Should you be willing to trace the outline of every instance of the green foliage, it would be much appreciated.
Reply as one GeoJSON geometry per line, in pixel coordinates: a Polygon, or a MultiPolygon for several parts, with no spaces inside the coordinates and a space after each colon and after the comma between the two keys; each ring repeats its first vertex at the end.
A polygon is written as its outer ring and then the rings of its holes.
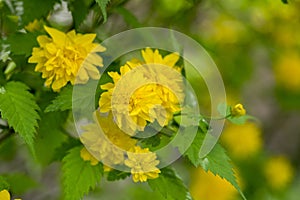
{"type": "Polygon", "coordinates": [[[35,129],[38,125],[37,120],[40,118],[37,112],[40,109],[34,100],[34,96],[28,91],[30,89],[26,85],[20,82],[9,82],[5,86],[0,88],[0,109],[2,118],[7,120],[9,125],[13,127],[14,129],[21,137],[30,148],[33,153],[34,151],[33,143],[36,130],[35,129]]]}
{"type": "Polygon", "coordinates": [[[113,170],[109,172],[108,171],[107,180],[110,181],[122,180],[130,176],[131,175],[130,173],[117,170],[113,170]]]}
{"type": "Polygon", "coordinates": [[[68,86],[63,88],[61,91],[48,107],[46,107],[45,112],[63,111],[68,110],[72,108],[72,94],[73,86],[72,88],[69,84],[68,86]]]}
{"type": "Polygon", "coordinates": [[[63,169],[63,175],[64,197],[65,200],[76,200],[80,199],[92,189],[94,189],[96,185],[100,180],[102,173],[103,169],[101,164],[95,165],[97,166],[92,166],[89,161],[84,161],[80,156],[80,152],[83,147],[81,146],[77,146],[70,150],[68,154],[64,157],[62,171],[63,169]]]}
{"type": "Polygon", "coordinates": [[[220,177],[225,179],[229,182],[240,192],[241,196],[245,199],[245,198],[236,180],[233,169],[230,159],[221,145],[217,143],[213,148],[209,154],[203,158],[199,157],[201,147],[205,138],[205,136],[210,137],[214,137],[206,133],[206,135],[200,132],[198,132],[192,144],[185,153],[185,154],[191,162],[195,167],[201,166],[205,171],[210,171],[214,174],[220,176],[220,177]]]}
{"type": "Polygon", "coordinates": [[[43,17],[45,17],[46,18],[51,10],[52,10],[55,3],[60,2],[57,0],[49,0],[45,1],[35,0],[23,0],[24,12],[24,13],[22,16],[22,20],[24,24],[25,25],[34,20],[35,19],[39,19],[43,17]]]}
{"type": "Polygon", "coordinates": [[[190,194],[187,188],[182,181],[180,177],[176,174],[174,170],[167,168],[163,168],[165,169],[161,169],[161,173],[158,178],[148,180],[148,183],[151,188],[155,191],[159,193],[165,198],[171,200],[181,200],[185,199],[186,200],[190,200],[192,199],[190,194]]]}
{"type": "Polygon", "coordinates": [[[60,146],[55,149],[55,152],[53,156],[52,161],[59,161],[63,160],[64,157],[68,154],[69,150],[70,150],[75,147],[81,144],[80,140],[76,139],[72,137],[68,137],[68,139],[62,143],[61,144],[60,146]]]}
{"type": "MultiPolygon", "coordinates": [[[[16,174],[10,174],[4,175],[5,179],[6,179],[10,186],[10,188],[9,188],[12,193],[17,195],[21,195],[28,191],[28,190],[33,188],[37,186],[38,185],[37,182],[30,177],[24,174],[18,173],[14,173],[16,174]],[[25,183],[27,184],[24,184],[25,183]]],[[[0,181],[1,183],[1,179],[0,181]]]]}
{"type": "Polygon", "coordinates": [[[10,187],[10,186],[5,177],[4,176],[0,176],[0,191],[6,189],[7,191],[10,187]]]}
{"type": "Polygon", "coordinates": [[[128,25],[129,25],[133,28],[138,28],[142,26],[140,22],[138,20],[130,11],[123,7],[118,7],[114,9],[114,13],[115,12],[121,15],[124,19],[128,25]]]}
{"type": "Polygon", "coordinates": [[[37,34],[33,33],[21,33],[17,32],[17,33],[12,34],[8,37],[7,41],[10,45],[10,48],[13,54],[16,55],[25,55],[26,57],[30,55],[33,47],[38,46],[37,39],[36,41],[37,34]]]}
{"type": "Polygon", "coordinates": [[[94,104],[98,105],[98,101],[95,101],[95,91],[90,90],[91,86],[95,86],[96,82],[92,80],[87,83],[88,84],[82,85],[77,85],[73,87],[69,85],[63,88],[61,92],[58,95],[52,102],[45,110],[45,112],[63,111],[67,110],[72,109],[72,106],[76,108],[76,109],[85,110],[92,108],[94,108],[94,104]],[[75,95],[73,95],[73,90],[76,90],[75,95]]]}
{"type": "Polygon", "coordinates": [[[37,130],[38,134],[35,141],[35,146],[37,159],[41,164],[45,166],[47,165],[52,161],[58,147],[59,147],[66,141],[67,137],[63,130],[62,125],[65,121],[67,117],[68,112],[53,112],[49,113],[43,113],[41,116],[41,120],[39,124],[39,129],[37,130]]]}
{"type": "Polygon", "coordinates": [[[106,22],[107,18],[106,6],[107,6],[110,1],[111,0],[96,0],[96,1],[98,4],[100,8],[103,15],[104,22],[106,22]]]}
{"type": "MultiPolygon", "coordinates": [[[[87,1],[83,0],[72,0],[74,1],[70,1],[69,5],[68,3],[69,8],[72,12],[72,16],[74,20],[75,26],[77,29],[80,26],[87,16],[89,12],[89,5],[87,5],[87,1]],[[80,10],[80,12],[77,11],[80,10]]],[[[89,4],[92,2],[88,2],[89,4]]]]}

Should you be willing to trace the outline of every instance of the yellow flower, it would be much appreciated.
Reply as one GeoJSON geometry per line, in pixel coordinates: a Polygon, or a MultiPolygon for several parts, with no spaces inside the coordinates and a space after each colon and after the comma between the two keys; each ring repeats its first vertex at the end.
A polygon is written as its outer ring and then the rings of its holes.
{"type": "Polygon", "coordinates": [[[43,23],[41,19],[40,21],[36,19],[34,21],[29,23],[29,24],[25,26],[25,29],[30,32],[32,32],[39,31],[43,29],[43,23]]]}
{"type": "Polygon", "coordinates": [[[221,137],[221,139],[222,143],[226,146],[229,153],[234,157],[240,159],[247,159],[255,154],[261,149],[262,145],[262,140],[261,131],[257,125],[249,122],[243,125],[237,125],[231,124],[227,127],[225,129],[221,137]]]}
{"type": "MultiPolygon", "coordinates": [[[[0,192],[0,200],[11,200],[11,198],[9,192],[7,190],[3,190],[1,191],[0,192]]],[[[22,200],[20,199],[14,199],[17,200],[22,200]]]]}
{"type": "Polygon", "coordinates": [[[268,160],[267,161],[264,168],[264,173],[266,177],[268,183],[273,189],[280,190],[286,188],[291,181],[292,181],[294,173],[294,170],[290,162],[286,157],[280,156],[275,156],[277,157],[273,157],[268,160]]]}
{"type": "Polygon", "coordinates": [[[159,163],[159,159],[158,161],[155,153],[151,152],[150,152],[148,148],[143,149],[139,146],[135,146],[131,151],[133,152],[127,152],[128,157],[125,161],[125,165],[131,168],[131,172],[133,181],[136,182],[146,182],[148,178],[149,179],[154,179],[159,177],[159,173],[162,172],[156,167],[159,163]]]}
{"type": "Polygon", "coordinates": [[[228,182],[226,180],[214,175],[210,171],[206,172],[202,169],[198,167],[192,175],[192,178],[190,188],[191,194],[194,200],[231,200],[235,198],[233,197],[236,197],[238,193],[234,187],[228,182]]]}
{"type": "Polygon", "coordinates": [[[80,154],[81,158],[85,161],[90,161],[90,164],[93,166],[97,165],[99,162],[94,156],[90,154],[90,153],[87,149],[83,147],[80,152],[80,154]]]}
{"type": "Polygon", "coordinates": [[[285,88],[294,91],[300,91],[300,57],[297,52],[289,52],[280,57],[278,62],[275,66],[275,75],[277,82],[283,86],[285,88]]]}
{"type": "Polygon", "coordinates": [[[119,129],[113,121],[111,114],[106,117],[101,117],[96,110],[94,117],[95,123],[89,124],[82,127],[84,131],[81,135],[80,138],[82,142],[95,158],[110,166],[112,165],[123,164],[125,151],[127,151],[131,148],[135,146],[136,140],[131,138],[119,129]],[[104,132],[102,135],[101,128],[104,132]]]}
{"type": "Polygon", "coordinates": [[[44,28],[51,37],[50,39],[47,35],[38,36],[37,40],[40,46],[39,48],[33,48],[32,56],[28,60],[29,63],[37,63],[34,71],[42,72],[42,78],[46,78],[45,84],[47,87],[51,86],[54,91],[58,91],[69,82],[73,84],[78,83],[86,83],[90,78],[95,79],[99,79],[100,75],[96,66],[103,66],[102,58],[96,53],[105,51],[105,48],[100,45],[93,42],[97,34],[78,34],[73,30],[66,34],[56,29],[44,26],[44,28]]]}
{"type": "Polygon", "coordinates": [[[242,116],[246,114],[246,110],[244,108],[242,104],[237,104],[232,108],[231,109],[231,116],[235,117],[236,116],[242,116]]]}
{"type": "Polygon", "coordinates": [[[120,74],[117,72],[108,72],[109,76],[113,79],[113,83],[102,84],[100,88],[107,91],[101,94],[99,101],[100,112],[104,113],[112,110],[118,124],[120,128],[130,135],[134,135],[136,130],[143,131],[148,122],[154,122],[156,119],[160,125],[163,126],[167,125],[172,118],[174,112],[180,111],[180,104],[184,101],[183,83],[179,68],[175,65],[179,58],[179,55],[175,53],[170,54],[164,57],[160,54],[158,50],[152,51],[149,47],[142,51],[143,62],[136,59],[129,61],[123,66],[120,69],[120,74]],[[128,94],[132,95],[127,98],[128,94]],[[173,68],[173,72],[169,70],[173,68]],[[122,81],[123,84],[118,84],[122,81]]]}

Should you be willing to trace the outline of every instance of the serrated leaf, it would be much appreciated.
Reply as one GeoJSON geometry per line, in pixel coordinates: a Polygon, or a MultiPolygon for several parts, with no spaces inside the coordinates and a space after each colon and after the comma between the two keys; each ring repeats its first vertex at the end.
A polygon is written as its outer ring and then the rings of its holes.
{"type": "MultiPolygon", "coordinates": [[[[195,167],[201,166],[205,171],[210,171],[214,174],[220,176],[220,177],[225,179],[235,187],[240,193],[243,198],[246,199],[243,194],[236,180],[236,179],[230,159],[223,148],[220,144],[216,144],[212,150],[206,157],[202,158],[200,158],[199,153],[205,137],[205,134],[201,133],[198,132],[192,144],[189,148],[185,153],[185,154],[191,162],[195,167]]],[[[209,137],[213,137],[213,136],[206,134],[208,138],[209,137]]]]}
{"type": "Polygon", "coordinates": [[[49,0],[45,1],[35,0],[23,0],[24,13],[22,16],[22,20],[25,25],[27,24],[35,19],[39,19],[43,17],[47,17],[49,13],[53,8],[55,3],[60,1],[56,0],[49,0]]]}
{"type": "Polygon", "coordinates": [[[40,109],[34,100],[34,96],[28,91],[30,89],[26,85],[20,82],[9,82],[5,86],[0,88],[0,110],[3,119],[7,120],[9,125],[17,132],[29,147],[33,153],[34,151],[33,143],[36,131],[35,129],[38,125],[37,120],[40,118],[37,112],[40,109]]]}
{"type": "Polygon", "coordinates": [[[63,111],[68,110],[72,108],[72,92],[73,88],[69,85],[65,87],[64,87],[60,93],[58,95],[51,103],[47,108],[46,106],[45,112],[63,111]]]}
{"type": "Polygon", "coordinates": [[[75,27],[78,28],[80,26],[87,16],[89,12],[88,5],[86,5],[86,1],[82,0],[74,0],[69,2],[68,6],[72,14],[73,20],[74,18],[75,27]],[[80,11],[80,12],[77,11],[81,10],[80,11]]]}
{"type": "Polygon", "coordinates": [[[95,166],[92,166],[89,161],[84,161],[80,156],[80,152],[83,147],[81,145],[71,149],[68,154],[64,157],[62,170],[63,172],[63,182],[64,200],[76,200],[80,199],[92,189],[94,189],[97,183],[99,182],[102,175],[102,165],[99,164],[95,166]]]}
{"type": "Polygon", "coordinates": [[[61,146],[63,142],[67,141],[67,137],[64,133],[62,126],[63,124],[66,120],[68,113],[66,112],[52,112],[50,113],[43,113],[41,116],[41,120],[39,124],[39,129],[37,130],[38,134],[36,138],[35,144],[36,154],[37,159],[41,164],[45,166],[47,165],[52,161],[57,148],[61,146]]]}
{"type": "Polygon", "coordinates": [[[117,170],[113,170],[109,172],[107,176],[107,180],[110,181],[122,180],[130,176],[131,175],[130,173],[117,170]]]}
{"type": "Polygon", "coordinates": [[[10,174],[4,175],[5,179],[6,179],[10,186],[10,190],[13,194],[17,195],[21,195],[23,194],[30,189],[34,188],[34,187],[38,186],[37,182],[30,177],[24,174],[20,173],[16,173],[14,174],[10,174]],[[27,184],[24,184],[25,183],[27,184]]]}
{"type": "Polygon", "coordinates": [[[37,39],[36,41],[37,34],[33,33],[22,33],[18,32],[14,34],[12,34],[8,37],[7,41],[10,45],[10,49],[13,54],[16,55],[25,55],[26,57],[30,55],[33,47],[38,46],[37,39]]]}
{"type": "Polygon", "coordinates": [[[230,158],[229,158],[224,149],[220,144],[216,144],[215,146],[209,154],[204,158],[200,160],[200,164],[204,170],[208,170],[212,172],[213,174],[217,175],[226,180],[234,186],[239,192],[243,199],[246,199],[237,182],[236,179],[231,162],[230,158]]]}
{"type": "Polygon", "coordinates": [[[165,169],[161,169],[161,173],[158,178],[148,180],[148,183],[151,188],[155,191],[161,194],[164,198],[172,200],[192,200],[192,198],[187,188],[184,184],[180,177],[176,174],[174,170],[167,168],[163,168],[165,169]]]}
{"type": "Polygon", "coordinates": [[[200,163],[199,162],[200,160],[199,153],[205,137],[205,134],[202,133],[198,131],[196,136],[195,136],[194,140],[190,146],[185,153],[184,153],[195,167],[198,167],[200,163]]]}
{"type": "Polygon", "coordinates": [[[110,0],[96,0],[96,1],[100,8],[103,15],[104,22],[106,22],[107,18],[107,16],[106,7],[110,0]]]}
{"type": "Polygon", "coordinates": [[[89,89],[96,85],[95,80],[91,80],[85,85],[76,85],[74,89],[76,95],[73,95],[73,86],[69,85],[63,88],[61,92],[58,95],[52,102],[45,110],[45,112],[62,111],[68,110],[72,109],[72,106],[76,108],[77,109],[85,111],[88,110],[95,109],[95,103],[98,104],[95,100],[96,91],[91,91],[93,90],[89,89]]]}
{"type": "Polygon", "coordinates": [[[60,161],[67,155],[70,150],[71,149],[81,144],[80,140],[78,139],[72,138],[74,137],[69,137],[67,141],[63,142],[60,146],[55,149],[55,151],[54,155],[52,159],[52,161],[60,161]]]}

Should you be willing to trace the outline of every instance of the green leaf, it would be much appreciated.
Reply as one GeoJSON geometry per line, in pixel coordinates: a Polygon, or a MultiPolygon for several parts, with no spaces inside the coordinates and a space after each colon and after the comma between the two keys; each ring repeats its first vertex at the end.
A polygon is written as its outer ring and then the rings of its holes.
{"type": "Polygon", "coordinates": [[[63,165],[62,169],[63,173],[63,180],[64,200],[76,200],[80,199],[92,189],[94,189],[96,185],[100,180],[102,173],[103,169],[101,164],[95,165],[97,166],[92,166],[89,161],[84,161],[80,156],[80,152],[83,147],[81,145],[76,147],[75,147],[69,151],[68,155],[63,159],[63,165]]]}
{"type": "Polygon", "coordinates": [[[109,172],[107,178],[108,181],[111,181],[122,180],[130,176],[131,175],[130,173],[117,170],[113,170],[109,172]]]}
{"type": "Polygon", "coordinates": [[[104,22],[106,22],[107,18],[107,16],[106,7],[110,0],[96,0],[96,1],[98,4],[100,8],[103,15],[104,22]]]}
{"type": "Polygon", "coordinates": [[[164,198],[172,200],[192,200],[192,198],[187,188],[184,184],[180,177],[174,172],[174,170],[167,168],[163,168],[165,169],[161,169],[161,173],[158,178],[148,180],[148,183],[151,188],[155,191],[160,193],[164,198]]]}
{"type": "Polygon", "coordinates": [[[17,195],[21,195],[23,194],[30,189],[34,188],[34,187],[38,186],[37,182],[30,177],[24,174],[18,173],[14,174],[10,174],[4,175],[5,179],[6,179],[10,186],[10,190],[13,194],[17,195]]]}
{"type": "Polygon", "coordinates": [[[74,1],[69,1],[68,6],[72,14],[73,19],[75,24],[76,29],[80,28],[79,27],[86,18],[89,12],[89,5],[87,5],[85,0],[72,0],[74,1]],[[81,10],[80,11],[80,12],[77,11],[81,10]]]}
{"type": "Polygon", "coordinates": [[[137,28],[141,27],[141,23],[138,20],[130,11],[125,8],[121,6],[120,7],[116,7],[113,11],[119,14],[124,18],[125,22],[133,28],[137,28]]]}
{"type": "Polygon", "coordinates": [[[205,137],[205,134],[202,133],[198,131],[196,136],[195,136],[194,140],[190,146],[185,153],[184,153],[195,167],[198,167],[200,163],[199,164],[200,159],[199,155],[201,147],[205,137]]]}
{"type": "Polygon", "coordinates": [[[233,117],[231,116],[227,118],[231,123],[239,125],[245,124],[248,120],[251,120],[258,121],[256,118],[250,115],[244,115],[242,116],[237,116],[233,117]]]}
{"type": "Polygon", "coordinates": [[[27,24],[35,19],[39,19],[43,17],[46,18],[51,10],[53,9],[55,3],[60,1],[56,0],[49,0],[45,1],[35,0],[23,0],[24,13],[22,16],[22,20],[25,25],[27,24]]]}
{"type": "Polygon", "coordinates": [[[55,151],[54,155],[52,159],[52,161],[60,161],[67,155],[70,150],[71,149],[81,144],[80,140],[78,139],[72,138],[74,137],[70,137],[66,140],[68,141],[63,142],[60,146],[55,149],[55,151]]]}
{"type": "Polygon", "coordinates": [[[231,111],[230,111],[231,109],[232,108],[225,103],[220,103],[217,108],[218,111],[222,117],[226,117],[226,116],[230,115],[231,111]]]}
{"type": "Polygon", "coordinates": [[[52,102],[47,108],[46,106],[45,112],[63,111],[67,110],[72,109],[72,94],[73,86],[72,88],[69,84],[68,86],[64,87],[60,93],[58,95],[52,102]]]}
{"type": "Polygon", "coordinates": [[[9,82],[5,86],[0,88],[0,110],[3,119],[7,120],[9,125],[17,132],[29,147],[34,154],[34,149],[33,144],[36,131],[35,129],[38,125],[37,120],[40,118],[37,112],[40,109],[34,100],[34,96],[28,91],[30,89],[26,85],[20,82],[9,82]]]}
{"type": "Polygon", "coordinates": [[[5,177],[4,176],[0,176],[0,191],[6,189],[7,191],[10,187],[10,186],[5,177]]]}
{"type": "MultiPolygon", "coordinates": [[[[97,84],[95,83],[99,81],[91,80],[89,82],[84,85],[76,85],[74,88],[76,91],[76,96],[71,96],[73,95],[73,86],[69,85],[63,88],[61,92],[58,95],[52,102],[45,110],[45,112],[62,111],[72,109],[72,106],[83,111],[87,110],[91,110],[91,105],[95,107],[92,107],[93,111],[96,108],[94,104],[98,105],[98,103],[95,99],[96,91],[93,91],[89,88],[91,88],[97,84]]],[[[97,85],[97,89],[99,88],[97,85]]]]}
{"type": "Polygon", "coordinates": [[[27,58],[30,54],[31,56],[32,49],[33,47],[38,46],[38,44],[36,38],[38,35],[35,33],[22,33],[18,32],[14,34],[12,34],[8,37],[7,41],[10,45],[11,52],[15,55],[25,55],[27,58]]]}
{"type": "MultiPolygon", "coordinates": [[[[185,154],[194,166],[197,167],[200,165],[205,171],[210,171],[214,174],[220,176],[220,177],[225,179],[235,187],[240,193],[243,198],[246,199],[243,194],[236,180],[236,179],[230,159],[223,148],[220,144],[216,144],[212,150],[206,157],[202,158],[200,158],[199,153],[205,137],[205,134],[201,133],[198,132],[192,144],[189,148],[185,153],[185,154]]],[[[206,133],[207,137],[214,137],[212,136],[206,133]]]]}
{"type": "Polygon", "coordinates": [[[215,146],[209,154],[204,158],[200,160],[200,164],[204,170],[208,171],[208,170],[212,172],[213,174],[217,175],[226,180],[234,186],[239,192],[243,198],[244,199],[246,199],[237,182],[236,179],[231,162],[230,158],[229,158],[224,149],[220,144],[216,144],[215,146]]]}
{"type": "Polygon", "coordinates": [[[284,4],[288,4],[288,1],[286,0],[281,0],[284,4]]]}
{"type": "Polygon", "coordinates": [[[62,143],[66,141],[67,137],[64,132],[62,126],[63,124],[66,120],[68,112],[52,112],[50,113],[46,113],[42,114],[40,123],[39,124],[38,134],[36,138],[35,144],[36,154],[37,159],[41,164],[45,166],[49,164],[53,159],[55,152],[56,154],[56,149],[62,145],[62,143]]]}

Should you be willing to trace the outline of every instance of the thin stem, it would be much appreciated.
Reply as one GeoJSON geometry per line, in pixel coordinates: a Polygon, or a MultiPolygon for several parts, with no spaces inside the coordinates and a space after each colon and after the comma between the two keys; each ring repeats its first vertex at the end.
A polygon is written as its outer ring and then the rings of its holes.
{"type": "Polygon", "coordinates": [[[231,115],[231,114],[226,115],[228,116],[220,117],[216,117],[202,116],[202,117],[206,119],[217,120],[221,120],[229,118],[231,115]]]}

